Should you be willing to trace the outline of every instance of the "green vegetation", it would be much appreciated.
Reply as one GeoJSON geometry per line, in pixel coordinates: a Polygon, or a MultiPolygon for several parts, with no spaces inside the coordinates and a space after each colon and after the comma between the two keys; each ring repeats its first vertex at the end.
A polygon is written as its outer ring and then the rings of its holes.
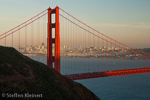
{"type": "MultiPolygon", "coordinates": [[[[71,80],[61,75],[56,71],[54,69],[47,66],[37,61],[35,61],[23,55],[13,48],[8,47],[4,47],[0,46],[0,93],[27,93],[42,94],[42,98],[39,99],[56,100],[100,100],[94,94],[82,85],[71,80]]],[[[25,98],[23,99],[27,99],[29,98],[25,98]]]]}

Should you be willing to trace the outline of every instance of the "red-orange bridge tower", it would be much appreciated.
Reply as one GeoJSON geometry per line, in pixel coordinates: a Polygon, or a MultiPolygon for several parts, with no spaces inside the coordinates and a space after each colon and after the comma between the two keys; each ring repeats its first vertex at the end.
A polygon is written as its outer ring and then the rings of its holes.
{"type": "Polygon", "coordinates": [[[47,47],[47,65],[53,67],[53,64],[56,71],[57,70],[60,74],[60,40],[59,31],[60,33],[59,29],[60,25],[59,24],[59,8],[58,5],[55,9],[51,9],[49,6],[48,13],[48,32],[47,47]],[[52,47],[53,49],[52,45],[54,44],[55,46],[55,54],[53,57],[52,52],[52,47]],[[55,28],[55,38],[52,38],[52,28],[55,28]],[[52,14],[55,14],[55,23],[52,23],[52,14]]]}

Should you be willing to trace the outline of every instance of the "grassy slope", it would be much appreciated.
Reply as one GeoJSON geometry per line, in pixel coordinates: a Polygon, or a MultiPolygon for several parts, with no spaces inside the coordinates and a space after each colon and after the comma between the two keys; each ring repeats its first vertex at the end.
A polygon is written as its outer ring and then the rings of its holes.
{"type": "Polygon", "coordinates": [[[0,46],[0,93],[4,92],[15,93],[28,93],[26,92],[37,94],[43,94],[43,98],[41,99],[58,100],[99,100],[93,93],[80,84],[73,81],[61,75],[52,68],[50,68],[47,66],[39,62],[33,60],[23,55],[13,48],[7,47],[8,48],[0,46]]]}

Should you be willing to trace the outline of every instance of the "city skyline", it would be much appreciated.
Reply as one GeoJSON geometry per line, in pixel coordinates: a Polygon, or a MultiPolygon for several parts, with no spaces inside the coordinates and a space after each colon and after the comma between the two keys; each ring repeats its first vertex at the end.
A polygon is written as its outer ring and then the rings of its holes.
{"type": "Polygon", "coordinates": [[[106,1],[99,0],[91,1],[79,1],[69,1],[67,0],[62,2],[62,1],[51,1],[46,0],[44,1],[36,0],[30,1],[30,5],[29,6],[29,1],[22,1],[24,2],[17,0],[12,1],[4,0],[0,0],[0,9],[1,13],[0,20],[0,28],[1,26],[0,34],[1,34],[20,24],[31,17],[32,17],[50,6],[52,8],[56,7],[58,4],[58,6],[77,18],[93,28],[110,37],[122,43],[135,48],[149,48],[150,38],[149,40],[150,34],[150,21],[149,17],[150,17],[149,11],[150,7],[149,8],[150,1],[148,0],[141,1],[139,0],[135,0],[129,1],[131,0],[122,1],[118,0],[106,1]],[[9,9],[11,9],[11,13],[10,11],[9,9]],[[79,6],[74,6],[77,5],[79,6]]]}
{"type": "MultiPolygon", "coordinates": [[[[60,56],[63,57],[80,58],[99,58],[104,59],[102,58],[117,59],[135,59],[133,60],[142,59],[150,59],[142,56],[144,55],[136,53],[132,52],[131,53],[131,49],[127,47],[127,48],[110,47],[106,47],[104,46],[99,48],[97,47],[81,47],[81,46],[77,48],[72,48],[65,45],[60,47],[60,56]]],[[[18,51],[27,56],[43,56],[47,57],[47,46],[43,43],[40,45],[38,45],[34,46],[30,45],[18,48],[18,51]]],[[[146,51],[150,50],[150,48],[137,48],[137,50],[139,50],[143,52],[146,51]]],[[[55,56],[55,48],[53,45],[52,50],[52,56],[55,56]]]]}

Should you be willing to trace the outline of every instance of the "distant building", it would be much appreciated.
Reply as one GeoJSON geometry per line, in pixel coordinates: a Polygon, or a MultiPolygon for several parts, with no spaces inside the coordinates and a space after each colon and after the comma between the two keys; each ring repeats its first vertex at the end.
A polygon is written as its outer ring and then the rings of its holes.
{"type": "Polygon", "coordinates": [[[41,46],[44,46],[44,43],[42,43],[41,46]]]}
{"type": "Polygon", "coordinates": [[[104,49],[107,47],[103,46],[103,50],[104,49]]]}
{"type": "Polygon", "coordinates": [[[65,44],[64,46],[64,50],[66,48],[65,44]]]}
{"type": "Polygon", "coordinates": [[[116,47],[115,50],[119,50],[120,49],[116,47]]]}

